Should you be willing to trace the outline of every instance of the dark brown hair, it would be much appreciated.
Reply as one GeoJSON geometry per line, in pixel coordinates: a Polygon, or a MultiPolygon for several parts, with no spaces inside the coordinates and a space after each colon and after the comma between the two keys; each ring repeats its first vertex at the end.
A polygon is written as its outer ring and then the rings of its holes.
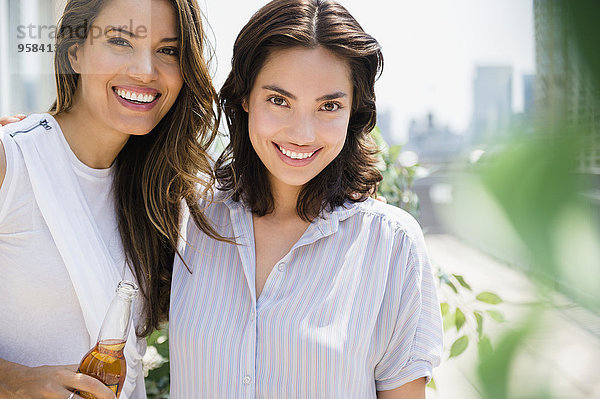
{"type": "MultiPolygon", "coordinates": [[[[179,237],[179,226],[183,201],[187,202],[191,216],[202,231],[212,238],[222,239],[212,228],[197,205],[200,196],[206,196],[215,182],[207,151],[216,136],[220,117],[217,106],[217,98],[204,57],[205,37],[201,22],[201,13],[195,0],[170,0],[176,13],[180,50],[179,61],[184,84],[173,106],[153,130],[145,135],[131,137],[116,158],[114,188],[119,228],[127,262],[137,279],[144,299],[144,325],[138,328],[138,336],[147,335],[168,317],[172,267],[179,237]]],[[[72,108],[79,77],[72,68],[67,54],[71,45],[84,43],[95,19],[109,0],[69,0],[58,27],[55,66],[57,98],[51,110],[55,114],[67,112],[72,108]]]]}
{"type": "Polygon", "coordinates": [[[243,100],[248,97],[258,74],[271,53],[278,50],[300,46],[307,48],[322,47],[333,52],[347,61],[350,67],[354,89],[352,109],[346,140],[341,153],[320,174],[304,185],[299,195],[296,208],[298,215],[309,222],[324,209],[332,210],[346,201],[364,201],[374,192],[376,185],[382,178],[376,166],[377,148],[370,134],[376,123],[376,114],[374,84],[383,67],[383,58],[379,44],[374,38],[367,34],[345,8],[335,2],[326,0],[274,0],[259,10],[242,29],[235,42],[232,61],[232,69],[220,92],[220,100],[230,133],[230,143],[216,162],[216,175],[222,190],[231,190],[233,199],[247,201],[255,213],[262,216],[273,211],[274,205],[265,167],[252,147],[248,130],[248,116],[242,107],[243,100]]]}

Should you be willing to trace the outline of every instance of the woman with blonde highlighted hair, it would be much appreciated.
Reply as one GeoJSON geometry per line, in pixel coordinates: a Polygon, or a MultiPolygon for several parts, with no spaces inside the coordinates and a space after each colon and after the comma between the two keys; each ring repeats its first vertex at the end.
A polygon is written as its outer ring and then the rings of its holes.
{"type": "MultiPolygon", "coordinates": [[[[99,398],[115,397],[113,393],[95,379],[76,373],[77,363],[96,340],[100,324],[120,278],[136,280],[142,293],[135,331],[142,338],[168,318],[172,265],[177,252],[182,208],[186,202],[196,226],[214,239],[221,239],[205,220],[197,201],[203,193],[198,188],[213,186],[207,150],[215,136],[219,118],[214,90],[204,57],[206,47],[200,11],[195,0],[68,0],[58,28],[55,59],[57,98],[49,113],[36,114],[0,129],[0,300],[0,320],[0,397],[59,398],[74,397],[73,390],[89,392],[99,398]]],[[[121,398],[145,398],[141,359],[145,344],[132,333],[125,351],[128,364],[127,377],[121,398]]]]}

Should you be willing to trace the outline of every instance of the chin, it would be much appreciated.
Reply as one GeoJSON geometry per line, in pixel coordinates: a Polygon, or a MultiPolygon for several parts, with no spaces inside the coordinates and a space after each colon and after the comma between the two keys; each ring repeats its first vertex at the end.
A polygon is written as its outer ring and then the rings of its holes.
{"type": "Polygon", "coordinates": [[[156,124],[148,123],[129,123],[121,126],[120,125],[118,130],[126,134],[131,135],[140,136],[145,135],[151,132],[156,126],[156,124]]]}
{"type": "Polygon", "coordinates": [[[143,136],[150,133],[152,130],[152,128],[148,129],[144,129],[136,130],[129,131],[129,134],[135,136],[143,136]]]}
{"type": "Polygon", "coordinates": [[[310,182],[314,177],[314,176],[310,178],[306,178],[298,179],[300,178],[294,179],[295,178],[281,179],[281,181],[285,184],[289,186],[301,188],[310,182]]]}

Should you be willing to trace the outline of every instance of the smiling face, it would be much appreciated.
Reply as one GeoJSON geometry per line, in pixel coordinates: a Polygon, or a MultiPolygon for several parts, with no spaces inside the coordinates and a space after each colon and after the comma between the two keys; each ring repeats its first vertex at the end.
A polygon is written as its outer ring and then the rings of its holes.
{"type": "Polygon", "coordinates": [[[81,46],[72,46],[69,51],[69,57],[72,67],[80,76],[74,102],[73,112],[77,112],[88,126],[96,126],[126,135],[132,134],[141,135],[150,132],[166,114],[174,103],[183,84],[179,63],[178,27],[174,8],[168,0],[113,0],[108,2],[97,17],[85,43],[81,46]]]}
{"type": "Polygon", "coordinates": [[[272,52],[257,76],[252,90],[243,105],[248,115],[248,125],[250,141],[259,158],[268,170],[271,188],[274,192],[286,186],[299,189],[316,176],[338,156],[344,146],[351,112],[353,88],[348,62],[322,47],[311,48],[295,47],[290,49],[280,50],[272,52]]]}

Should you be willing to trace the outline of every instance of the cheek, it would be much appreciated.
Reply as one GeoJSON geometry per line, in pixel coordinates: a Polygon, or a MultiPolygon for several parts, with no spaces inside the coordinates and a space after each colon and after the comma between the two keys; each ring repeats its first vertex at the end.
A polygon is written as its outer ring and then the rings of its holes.
{"type": "Polygon", "coordinates": [[[127,58],[122,55],[118,55],[114,54],[100,44],[95,44],[96,47],[90,49],[84,54],[82,62],[82,74],[90,75],[92,77],[95,75],[113,75],[126,68],[127,62],[127,58]]]}
{"type": "Polygon", "coordinates": [[[326,144],[332,148],[335,148],[338,152],[341,151],[346,139],[349,120],[345,118],[342,118],[329,122],[323,131],[326,132],[322,137],[322,139],[326,144]]]}
{"type": "Polygon", "coordinates": [[[284,123],[281,119],[269,112],[267,112],[259,106],[250,107],[251,112],[248,115],[249,119],[248,120],[250,137],[255,139],[267,139],[273,136],[281,127],[284,123]]]}
{"type": "Polygon", "coordinates": [[[264,130],[264,126],[257,118],[254,112],[248,114],[248,129],[249,139],[252,146],[255,152],[260,152],[260,148],[259,143],[263,141],[263,132],[262,127],[264,130]]]}
{"type": "Polygon", "coordinates": [[[173,94],[174,92],[176,97],[183,86],[184,82],[180,67],[177,63],[172,65],[167,65],[163,67],[164,75],[169,89],[173,94]]]}
{"type": "Polygon", "coordinates": [[[92,102],[103,101],[106,97],[108,92],[106,89],[111,75],[104,73],[103,74],[95,72],[83,71],[79,78],[79,85],[84,99],[92,102]]]}

